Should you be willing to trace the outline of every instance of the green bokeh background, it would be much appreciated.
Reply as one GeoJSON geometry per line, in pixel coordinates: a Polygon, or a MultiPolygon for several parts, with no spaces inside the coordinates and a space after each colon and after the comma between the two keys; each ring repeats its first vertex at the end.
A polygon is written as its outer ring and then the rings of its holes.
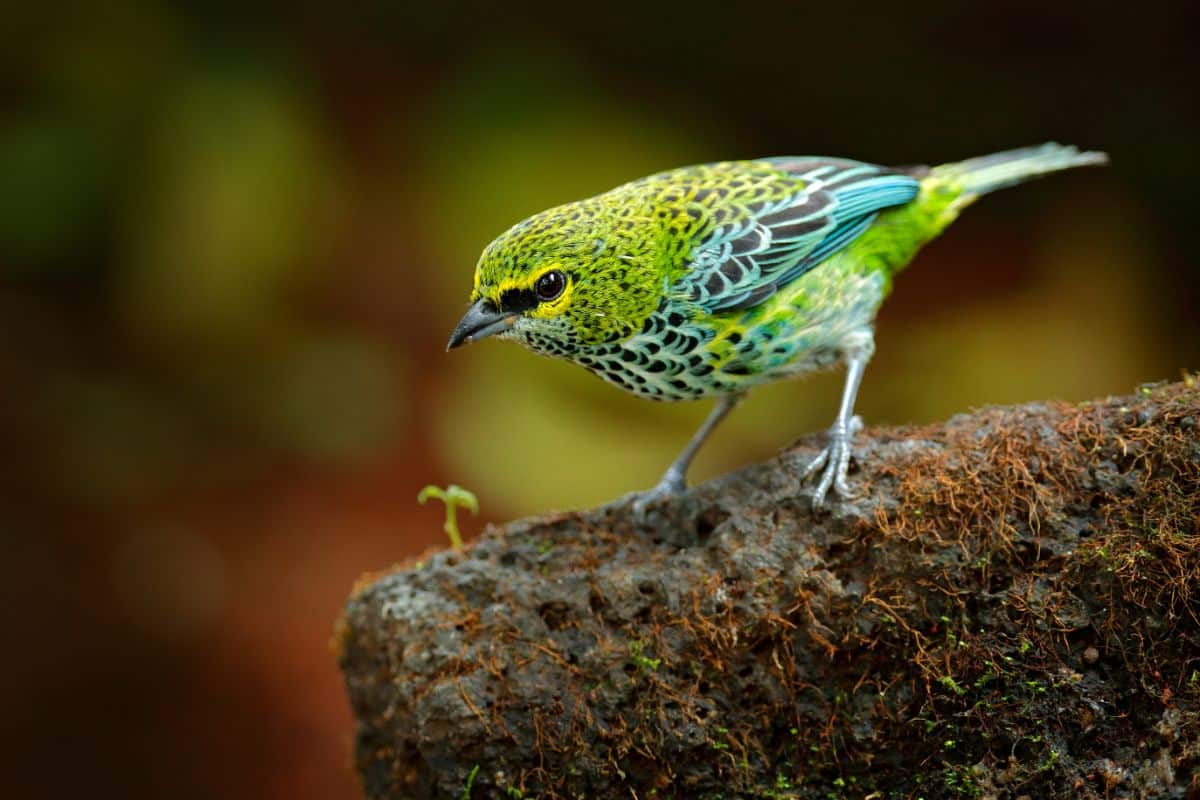
{"type": "MultiPolygon", "coordinates": [[[[469,537],[486,521],[601,502],[652,483],[709,409],[705,404],[655,405],[625,395],[576,368],[491,341],[446,355],[443,344],[466,303],[477,253],[496,234],[528,214],[670,166],[717,159],[817,152],[895,164],[951,160],[1054,138],[1111,152],[1111,168],[1064,175],[987,198],[921,255],[885,307],[858,409],[870,424],[927,423],[982,404],[1114,394],[1200,366],[1200,271],[1192,249],[1200,169],[1196,55],[1186,3],[1148,3],[1126,13],[1091,4],[760,5],[624,4],[583,8],[466,3],[296,7],[282,14],[227,4],[128,3],[14,9],[0,32],[0,442],[7,456],[0,480],[0,589],[15,657],[3,675],[5,752],[18,763],[25,793],[113,786],[129,797],[356,797],[349,758],[352,724],[326,640],[352,580],[441,541],[439,510],[414,503],[421,485],[459,483],[478,494],[484,516],[462,520],[469,537]]],[[[830,424],[841,384],[837,374],[761,389],[725,424],[694,466],[700,479],[770,455],[799,435],[830,424]]]]}

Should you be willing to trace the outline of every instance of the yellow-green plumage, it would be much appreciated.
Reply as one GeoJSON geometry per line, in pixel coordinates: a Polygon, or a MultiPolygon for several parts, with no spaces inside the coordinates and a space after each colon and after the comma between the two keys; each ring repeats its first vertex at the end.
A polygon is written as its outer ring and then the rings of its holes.
{"type": "MultiPolygon", "coordinates": [[[[832,481],[843,492],[854,396],[862,369],[873,351],[872,322],[895,273],[907,265],[921,246],[942,231],[965,206],[984,193],[1041,174],[1104,161],[1103,155],[1050,144],[937,167],[889,168],[842,159],[799,157],[705,164],[660,173],[531,217],[508,230],[485,249],[476,272],[472,308],[451,339],[451,347],[492,334],[519,341],[539,353],[569,359],[624,389],[652,399],[673,400],[711,396],[737,398],[752,386],[842,362],[850,365],[843,411],[830,434],[835,441],[819,497],[832,481]]],[[[674,466],[669,488],[679,488],[690,452],[674,466]]]]}

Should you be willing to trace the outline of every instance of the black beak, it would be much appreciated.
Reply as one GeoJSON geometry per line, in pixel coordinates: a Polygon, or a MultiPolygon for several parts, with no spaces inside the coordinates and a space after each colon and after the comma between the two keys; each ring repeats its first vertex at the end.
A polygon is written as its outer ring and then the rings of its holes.
{"type": "Polygon", "coordinates": [[[462,345],[470,343],[509,329],[514,323],[519,313],[496,311],[489,300],[481,299],[471,306],[455,328],[448,342],[447,351],[452,350],[462,345]]]}

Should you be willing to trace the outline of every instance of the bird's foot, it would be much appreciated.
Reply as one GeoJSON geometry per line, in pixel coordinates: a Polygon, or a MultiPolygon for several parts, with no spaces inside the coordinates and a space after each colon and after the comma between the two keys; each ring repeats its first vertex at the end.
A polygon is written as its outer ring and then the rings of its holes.
{"type": "Polygon", "coordinates": [[[814,509],[823,507],[827,492],[832,488],[839,497],[848,498],[853,494],[847,482],[847,473],[852,451],[852,438],[864,427],[861,418],[854,415],[847,424],[837,423],[828,431],[829,443],[825,449],[807,465],[801,479],[806,479],[815,472],[823,468],[822,477],[814,492],[812,502],[814,509]]]}
{"type": "Polygon", "coordinates": [[[656,486],[648,490],[629,494],[622,499],[623,504],[629,504],[637,517],[643,518],[650,507],[680,494],[686,489],[686,483],[683,477],[669,470],[656,486]]]}

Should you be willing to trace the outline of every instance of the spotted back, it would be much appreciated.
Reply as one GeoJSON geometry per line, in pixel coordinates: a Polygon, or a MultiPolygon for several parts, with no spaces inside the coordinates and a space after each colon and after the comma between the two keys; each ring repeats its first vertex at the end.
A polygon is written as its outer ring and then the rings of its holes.
{"type": "Polygon", "coordinates": [[[747,204],[736,217],[737,223],[717,226],[695,246],[688,272],[680,282],[679,289],[689,299],[713,313],[754,307],[854,240],[870,226],[879,210],[907,203],[917,195],[921,182],[907,172],[843,159],[809,158],[779,158],[754,163],[769,164],[793,180],[793,192],[783,197],[767,197],[747,204]]]}

